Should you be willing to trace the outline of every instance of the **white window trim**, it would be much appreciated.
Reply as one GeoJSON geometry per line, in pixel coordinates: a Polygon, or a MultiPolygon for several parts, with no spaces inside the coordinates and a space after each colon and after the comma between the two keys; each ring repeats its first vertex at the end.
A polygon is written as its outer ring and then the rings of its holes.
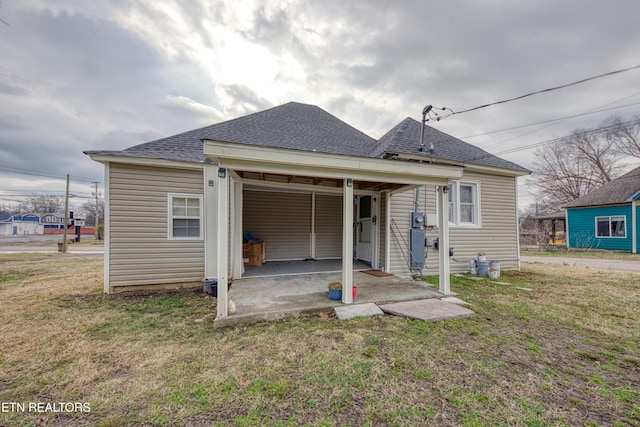
{"type": "Polygon", "coordinates": [[[594,225],[595,229],[594,232],[595,238],[602,239],[627,239],[627,215],[611,215],[609,216],[605,215],[602,216],[595,216],[594,221],[594,225]],[[624,217],[624,236],[613,236],[611,225],[611,217],[624,217]],[[598,236],[598,219],[604,219],[608,217],[609,225],[609,230],[610,236],[598,236]]]}
{"type": "Polygon", "coordinates": [[[172,193],[168,193],[167,198],[167,232],[168,240],[191,240],[200,241],[204,240],[203,231],[203,212],[204,208],[203,203],[203,195],[195,194],[172,193]],[[199,200],[199,237],[179,236],[173,236],[173,206],[172,201],[174,197],[183,198],[191,198],[199,200]]]}
{"type": "MultiPolygon", "coordinates": [[[[456,200],[454,200],[454,222],[449,221],[449,226],[455,228],[482,228],[481,203],[481,186],[479,181],[471,180],[456,180],[454,181],[449,181],[448,185],[450,188],[454,186],[454,195],[456,196],[456,200]],[[476,221],[475,223],[464,223],[460,222],[460,205],[459,201],[460,193],[460,185],[471,185],[475,187],[474,214],[476,221]]],[[[436,210],[438,201],[436,197],[436,210]]]]}

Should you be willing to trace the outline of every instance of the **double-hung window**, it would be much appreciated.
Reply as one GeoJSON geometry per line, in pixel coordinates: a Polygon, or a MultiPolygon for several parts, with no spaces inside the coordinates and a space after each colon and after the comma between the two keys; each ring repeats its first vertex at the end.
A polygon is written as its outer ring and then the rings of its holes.
{"type": "Polygon", "coordinates": [[[168,235],[169,239],[202,239],[202,212],[203,198],[199,195],[177,194],[168,194],[168,235]]]}
{"type": "Polygon", "coordinates": [[[603,237],[626,238],[626,216],[600,216],[595,218],[596,226],[596,237],[603,237]]]}
{"type": "Polygon", "coordinates": [[[448,184],[449,190],[448,196],[449,206],[449,221],[452,225],[471,226],[480,226],[479,184],[475,182],[453,181],[448,184]]]}

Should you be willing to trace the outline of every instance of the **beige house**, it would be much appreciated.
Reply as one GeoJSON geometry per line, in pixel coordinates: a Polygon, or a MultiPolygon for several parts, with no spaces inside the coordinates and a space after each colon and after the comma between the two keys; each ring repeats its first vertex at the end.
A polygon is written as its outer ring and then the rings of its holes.
{"type": "MultiPolygon", "coordinates": [[[[263,240],[267,263],[313,260],[340,260],[344,303],[351,303],[354,263],[400,275],[440,275],[440,293],[449,294],[449,273],[465,271],[478,252],[486,252],[489,259],[503,260],[503,268],[518,268],[517,177],[528,174],[527,170],[432,128],[424,127],[424,146],[420,147],[422,123],[408,118],[376,141],[314,105],[290,103],[243,117],[119,151],[86,151],[91,158],[105,165],[105,293],[214,279],[218,282],[218,317],[227,316],[227,282],[245,275],[242,248],[247,232],[263,240]],[[418,211],[424,214],[425,223],[416,225],[411,214],[418,211]],[[449,246],[454,247],[454,256],[449,256],[449,246]]],[[[312,270],[315,263],[305,263],[312,270]]]]}

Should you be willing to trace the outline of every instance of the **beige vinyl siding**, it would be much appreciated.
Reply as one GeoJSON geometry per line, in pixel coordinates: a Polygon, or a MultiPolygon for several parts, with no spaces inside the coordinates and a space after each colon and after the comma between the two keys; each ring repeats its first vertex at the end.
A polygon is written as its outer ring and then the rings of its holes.
{"type": "Polygon", "coordinates": [[[343,225],[342,220],[342,203],[343,199],[342,195],[332,195],[316,194],[316,200],[315,204],[316,208],[315,217],[316,249],[315,257],[319,259],[326,258],[342,258],[342,229],[343,225]]]}
{"type": "Polygon", "coordinates": [[[243,205],[243,234],[248,232],[265,241],[266,260],[280,260],[303,259],[310,257],[311,211],[311,194],[305,193],[245,190],[243,205]]]}
{"type": "MultiPolygon", "coordinates": [[[[475,227],[450,225],[450,246],[454,247],[455,252],[451,264],[451,272],[469,271],[469,261],[476,258],[478,252],[486,252],[488,260],[501,260],[501,269],[510,269],[517,268],[518,249],[517,238],[516,178],[470,172],[466,171],[460,181],[477,182],[479,186],[481,226],[475,227]]],[[[413,209],[413,191],[393,195],[392,204],[392,216],[403,234],[408,245],[409,214],[413,209]]],[[[420,209],[427,213],[436,213],[436,200],[435,185],[421,188],[420,209]]],[[[393,237],[391,241],[392,272],[399,274],[409,274],[409,269],[393,237]]],[[[428,248],[426,268],[422,274],[438,274],[438,251],[433,248],[428,248]]],[[[427,230],[427,237],[437,237],[438,230],[427,230]]],[[[405,253],[408,257],[407,247],[403,247],[405,253]]]]}
{"type": "Polygon", "coordinates": [[[202,171],[138,166],[110,163],[108,171],[109,175],[110,225],[109,229],[110,247],[108,264],[111,287],[191,282],[202,280],[204,272],[204,240],[168,240],[168,193],[203,195],[202,171]]]}
{"type": "MultiPolygon", "coordinates": [[[[391,195],[390,246],[390,273],[401,275],[409,275],[410,273],[408,266],[409,225],[410,213],[413,209],[414,197],[414,190],[410,190],[402,193],[395,193],[391,195]]],[[[435,212],[435,204],[431,209],[424,212],[435,212]]],[[[421,200],[424,200],[424,191],[421,192],[421,200]]]]}

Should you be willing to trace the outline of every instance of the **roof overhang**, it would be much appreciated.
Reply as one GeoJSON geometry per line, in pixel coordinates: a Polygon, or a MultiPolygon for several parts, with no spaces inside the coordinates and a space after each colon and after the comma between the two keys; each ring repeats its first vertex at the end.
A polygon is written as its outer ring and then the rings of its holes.
{"type": "Polygon", "coordinates": [[[85,152],[93,160],[103,164],[112,163],[118,163],[143,166],[160,167],[183,169],[202,170],[203,168],[203,164],[193,162],[141,157],[109,154],[94,154],[90,152],[85,152]]]}
{"type": "Polygon", "coordinates": [[[471,163],[461,162],[435,157],[431,157],[417,154],[395,153],[387,153],[399,160],[405,160],[425,162],[426,161],[433,161],[443,165],[454,165],[465,168],[466,170],[499,175],[513,176],[516,177],[532,174],[530,170],[522,170],[503,168],[492,166],[482,165],[471,163]]]}
{"type": "Polygon", "coordinates": [[[423,185],[428,183],[441,184],[451,179],[457,179],[462,177],[463,168],[459,166],[395,161],[387,159],[372,158],[265,147],[208,140],[204,140],[204,155],[220,166],[235,170],[291,175],[301,175],[340,179],[347,178],[365,181],[381,181],[389,183],[409,185],[423,185]]]}

